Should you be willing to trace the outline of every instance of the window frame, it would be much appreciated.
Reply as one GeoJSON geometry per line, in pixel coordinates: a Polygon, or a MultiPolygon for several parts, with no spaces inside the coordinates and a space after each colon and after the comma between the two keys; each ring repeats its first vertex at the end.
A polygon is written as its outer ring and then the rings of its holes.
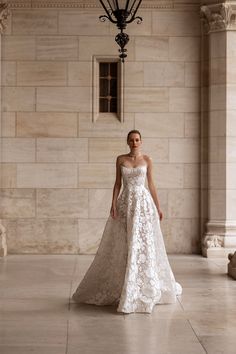
{"type": "Polygon", "coordinates": [[[124,89],[124,71],[123,66],[119,58],[111,56],[93,56],[93,87],[92,93],[93,91],[92,98],[92,119],[95,123],[101,116],[109,117],[109,116],[117,119],[121,122],[125,121],[124,120],[124,93],[123,95],[124,89]],[[105,112],[99,112],[99,65],[101,62],[112,63],[117,61],[117,113],[105,112]]]}
{"type": "Polygon", "coordinates": [[[110,112],[117,113],[118,109],[117,105],[118,97],[118,63],[116,62],[112,62],[108,61],[110,62],[100,62],[99,65],[99,113],[104,112],[110,112]],[[103,72],[102,72],[101,68],[103,64],[104,65],[103,72]],[[112,68],[116,70],[114,72],[112,75],[112,68]],[[112,82],[114,83],[114,88],[112,83],[112,82]],[[104,71],[105,68],[105,73],[104,71]]]}

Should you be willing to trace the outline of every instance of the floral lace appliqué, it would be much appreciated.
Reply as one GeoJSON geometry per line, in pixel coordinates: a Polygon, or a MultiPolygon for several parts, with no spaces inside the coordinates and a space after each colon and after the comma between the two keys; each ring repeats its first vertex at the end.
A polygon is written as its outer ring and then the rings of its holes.
{"type": "Polygon", "coordinates": [[[118,219],[114,220],[109,217],[103,233],[102,240],[94,260],[82,281],[73,296],[73,299],[77,302],[82,302],[100,305],[104,305],[116,303],[118,306],[117,311],[126,313],[137,312],[151,312],[155,304],[162,303],[172,303],[176,302],[176,295],[181,294],[182,290],[181,286],[176,282],[168,260],[161,230],[159,216],[150,193],[145,186],[147,168],[145,165],[134,168],[121,167],[122,171],[123,188],[117,203],[118,219]]]}

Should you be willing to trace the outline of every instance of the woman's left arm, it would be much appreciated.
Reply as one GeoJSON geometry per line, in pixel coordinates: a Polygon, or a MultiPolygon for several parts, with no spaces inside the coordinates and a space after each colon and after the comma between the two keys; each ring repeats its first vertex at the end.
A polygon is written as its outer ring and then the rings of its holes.
{"type": "Polygon", "coordinates": [[[163,214],[160,208],[160,204],[158,199],[157,192],[153,179],[153,168],[152,159],[149,157],[146,158],[147,166],[147,177],[148,187],[152,197],[157,209],[157,210],[161,221],[163,217],[163,214]]]}

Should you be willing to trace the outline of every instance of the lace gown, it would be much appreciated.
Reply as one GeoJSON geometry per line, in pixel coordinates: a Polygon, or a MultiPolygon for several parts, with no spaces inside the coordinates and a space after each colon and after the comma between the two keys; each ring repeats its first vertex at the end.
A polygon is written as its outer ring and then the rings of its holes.
{"type": "Polygon", "coordinates": [[[118,219],[114,219],[109,215],[97,253],[92,263],[73,296],[74,302],[101,305],[117,304],[117,311],[126,313],[137,312],[144,312],[151,313],[155,304],[172,303],[176,302],[176,296],[181,294],[182,290],[181,285],[176,282],[168,260],[161,230],[159,216],[150,192],[146,189],[145,184],[147,169],[146,164],[135,168],[121,167],[123,188],[117,202],[118,219]]]}

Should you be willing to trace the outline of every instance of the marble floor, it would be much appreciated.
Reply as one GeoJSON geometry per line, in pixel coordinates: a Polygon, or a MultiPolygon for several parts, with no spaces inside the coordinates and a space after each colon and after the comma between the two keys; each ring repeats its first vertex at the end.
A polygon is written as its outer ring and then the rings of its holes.
{"type": "Polygon", "coordinates": [[[93,256],[61,255],[11,255],[0,259],[0,354],[9,354],[116,354],[200,354],[204,353],[215,354],[236,354],[236,282],[226,275],[227,260],[217,259],[208,259],[195,255],[178,255],[168,256],[176,278],[183,286],[183,294],[175,305],[157,305],[152,314],[134,314],[126,315],[117,313],[116,308],[108,306],[102,307],[75,304],[70,298],[91,261],[93,256]]]}

